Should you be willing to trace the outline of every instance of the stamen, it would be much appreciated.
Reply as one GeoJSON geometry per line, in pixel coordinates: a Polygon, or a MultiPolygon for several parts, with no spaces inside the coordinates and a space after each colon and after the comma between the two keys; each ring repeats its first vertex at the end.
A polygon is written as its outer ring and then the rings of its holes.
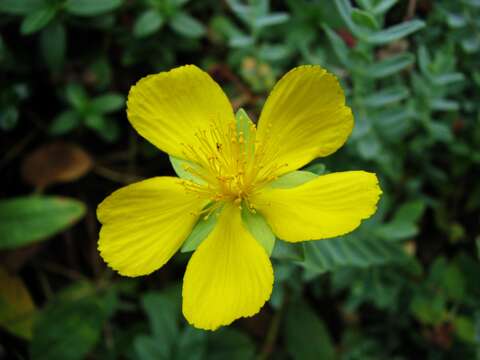
{"type": "MultiPolygon", "coordinates": [[[[216,204],[227,202],[232,202],[241,209],[243,203],[251,212],[255,212],[255,208],[249,201],[249,197],[256,193],[264,185],[276,179],[278,175],[287,164],[280,164],[275,161],[280,148],[273,150],[272,145],[277,143],[273,138],[269,145],[257,140],[255,124],[251,123],[247,133],[238,129],[233,121],[227,125],[218,119],[213,119],[207,129],[199,129],[195,134],[196,143],[189,144],[183,144],[183,156],[195,165],[183,165],[184,170],[203,182],[201,184],[188,181],[183,182],[186,191],[194,193],[199,197],[207,199],[216,204]]],[[[208,217],[211,212],[205,210],[208,217]]],[[[267,133],[271,132],[267,126],[267,133]]],[[[212,204],[208,209],[214,208],[212,204]]]]}

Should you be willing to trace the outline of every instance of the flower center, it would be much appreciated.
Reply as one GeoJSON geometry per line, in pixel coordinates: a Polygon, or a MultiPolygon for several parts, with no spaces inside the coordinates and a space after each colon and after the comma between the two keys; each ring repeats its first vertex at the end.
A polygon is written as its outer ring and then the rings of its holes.
{"type": "Polygon", "coordinates": [[[216,122],[212,122],[208,129],[198,131],[195,135],[197,140],[195,144],[184,144],[184,157],[193,163],[184,166],[184,170],[188,172],[199,180],[195,183],[183,181],[185,188],[196,193],[201,197],[207,198],[214,203],[232,201],[240,207],[244,204],[253,212],[255,206],[248,200],[252,195],[266,184],[276,179],[279,170],[282,166],[274,165],[275,151],[267,150],[264,144],[256,139],[256,126],[250,122],[242,128],[233,122],[227,125],[216,122]]]}

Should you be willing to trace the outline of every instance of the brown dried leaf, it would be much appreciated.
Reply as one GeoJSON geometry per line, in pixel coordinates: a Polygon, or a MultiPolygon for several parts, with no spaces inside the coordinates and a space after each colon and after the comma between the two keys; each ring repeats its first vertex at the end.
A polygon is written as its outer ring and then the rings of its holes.
{"type": "Polygon", "coordinates": [[[64,142],[54,142],[40,147],[28,155],[23,162],[21,171],[23,180],[28,183],[38,188],[42,188],[55,183],[73,182],[88,173],[92,169],[93,163],[91,158],[87,152],[77,145],[64,142]]]}
{"type": "Polygon", "coordinates": [[[28,290],[25,286],[21,278],[19,277],[8,274],[4,269],[0,268],[0,325],[13,334],[23,338],[30,339],[32,335],[33,317],[35,310],[35,306],[28,290]]]}

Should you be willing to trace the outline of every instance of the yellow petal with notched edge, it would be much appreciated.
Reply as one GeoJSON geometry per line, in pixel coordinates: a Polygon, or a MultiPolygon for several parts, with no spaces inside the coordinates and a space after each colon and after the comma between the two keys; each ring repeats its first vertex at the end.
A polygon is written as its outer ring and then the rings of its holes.
{"type": "Polygon", "coordinates": [[[128,117],[134,128],[146,139],[163,151],[180,158],[186,158],[182,144],[198,144],[195,134],[199,129],[207,130],[213,121],[218,125],[227,126],[235,120],[230,102],[218,84],[205,72],[193,65],[187,65],[165,72],[143,78],[132,87],[128,95],[127,110],[128,117]]]}
{"type": "Polygon", "coordinates": [[[257,313],[271,295],[273,280],[273,271],[269,258],[261,245],[251,236],[242,223],[240,209],[232,204],[226,204],[220,216],[216,227],[197,249],[189,261],[184,278],[183,289],[183,314],[190,324],[198,328],[213,330],[220,326],[227,325],[238,318],[251,316],[257,313]]]}
{"type": "Polygon", "coordinates": [[[259,120],[257,138],[266,148],[266,152],[272,154],[266,158],[275,158],[275,162],[282,165],[281,174],[298,169],[315,158],[328,155],[334,152],[343,145],[353,129],[353,116],[349,107],[345,106],[345,97],[336,77],[319,66],[301,66],[291,70],[277,83],[266,101],[259,120]]]}
{"type": "Polygon", "coordinates": [[[205,201],[199,200],[194,194],[186,193],[178,178],[168,177],[155,177],[127,186],[116,191],[106,198],[99,206],[97,210],[97,216],[102,225],[98,247],[101,255],[108,265],[124,276],[136,276],[149,274],[166,263],[180,247],[191,231],[198,217],[198,213],[205,204],[205,201]]]}
{"type": "Polygon", "coordinates": [[[281,239],[292,242],[328,238],[343,235],[352,231],[359,226],[362,220],[367,218],[374,214],[381,191],[375,174],[362,171],[349,171],[328,174],[319,177],[295,188],[283,189],[265,188],[251,200],[255,207],[267,220],[275,234],[281,239]]]}

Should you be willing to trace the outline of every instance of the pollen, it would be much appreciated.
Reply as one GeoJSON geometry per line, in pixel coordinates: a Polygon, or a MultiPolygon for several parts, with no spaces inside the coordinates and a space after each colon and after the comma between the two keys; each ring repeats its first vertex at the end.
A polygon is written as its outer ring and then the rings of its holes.
{"type": "Polygon", "coordinates": [[[196,193],[200,197],[209,199],[212,203],[207,212],[211,213],[218,203],[232,202],[239,207],[246,206],[250,211],[255,212],[255,206],[250,202],[249,198],[268,183],[276,179],[278,172],[284,165],[275,165],[275,159],[271,156],[276,152],[267,151],[264,144],[256,139],[256,127],[254,123],[250,123],[246,129],[239,129],[236,123],[232,122],[226,126],[218,121],[212,121],[207,129],[198,130],[195,134],[196,143],[190,144],[183,144],[184,150],[183,154],[185,158],[191,159],[193,165],[186,165],[183,169],[201,181],[195,183],[184,181],[183,185],[187,191],[196,193]]]}

